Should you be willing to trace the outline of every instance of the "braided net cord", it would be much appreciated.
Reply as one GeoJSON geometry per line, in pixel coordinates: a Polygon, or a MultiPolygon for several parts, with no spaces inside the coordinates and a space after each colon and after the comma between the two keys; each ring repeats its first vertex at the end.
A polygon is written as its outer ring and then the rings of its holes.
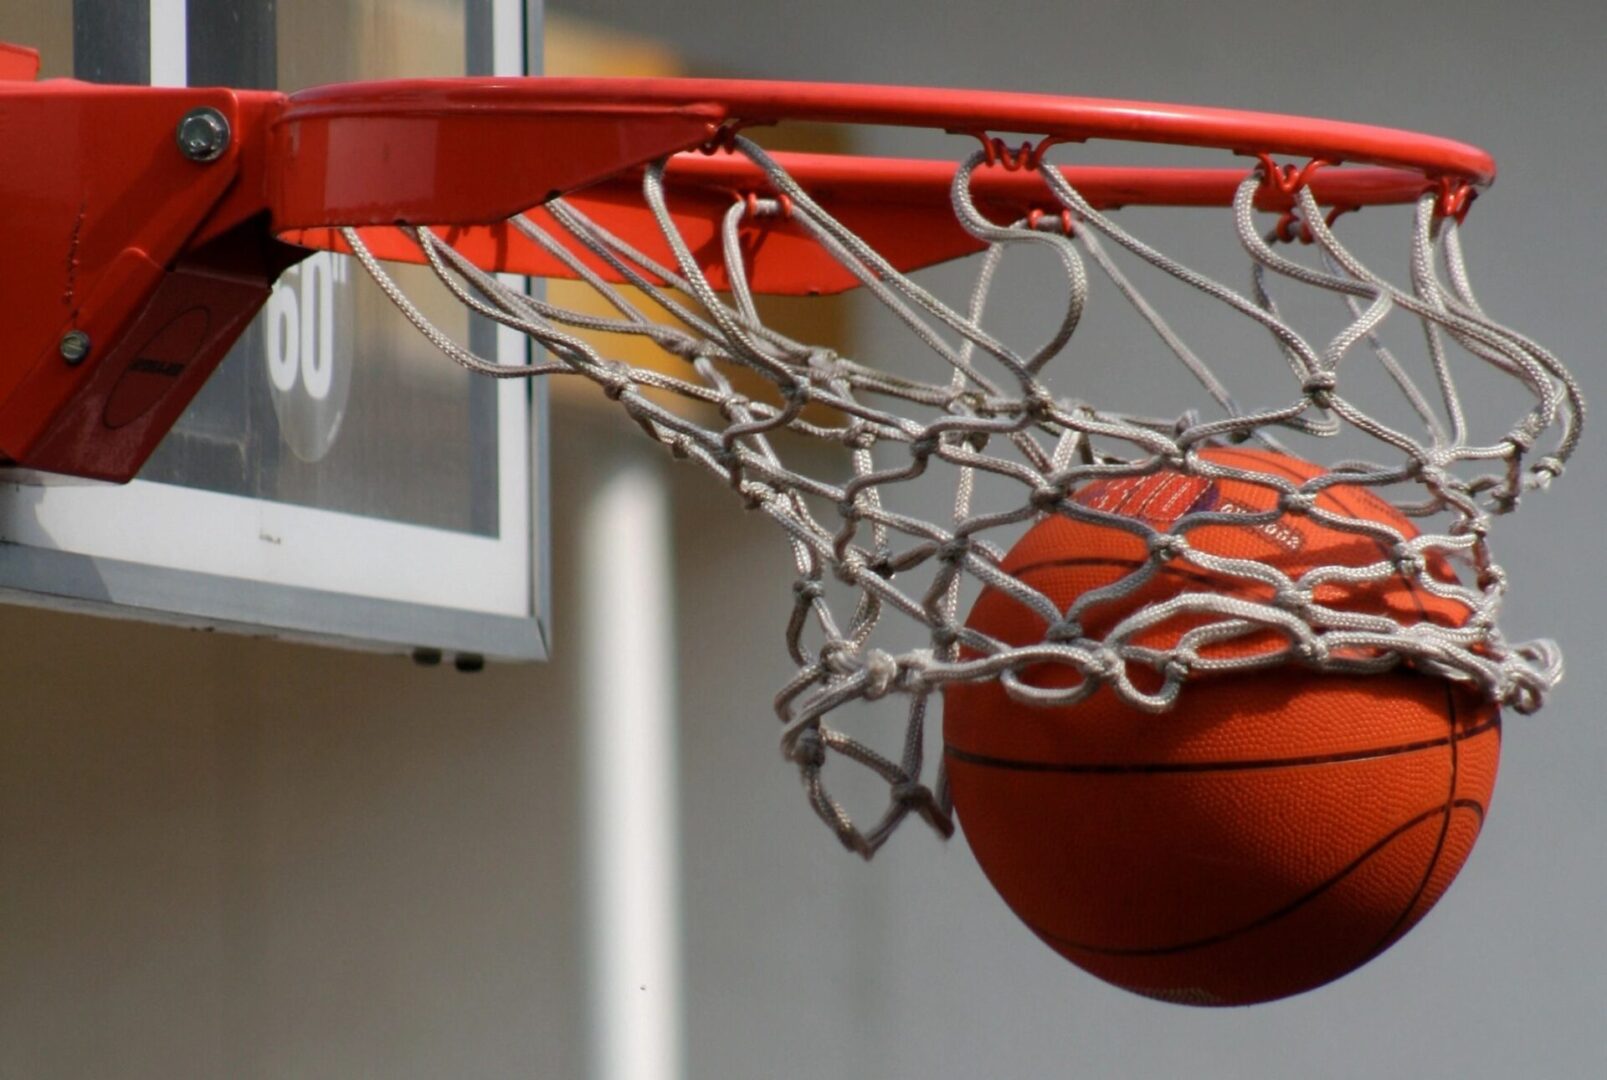
{"type": "Polygon", "coordinates": [[[1368,269],[1340,241],[1307,187],[1295,192],[1295,215],[1316,258],[1296,259],[1285,227],[1262,231],[1254,204],[1264,171],[1248,171],[1232,204],[1232,224],[1248,263],[1249,289],[1241,294],[1156,250],[1089,204],[1054,166],[1041,165],[1046,194],[1065,211],[1002,224],[987,219],[971,200],[971,177],[987,160],[980,152],[958,167],[951,192],[955,219],[983,244],[968,302],[953,307],[895,268],[827,212],[761,147],[738,135],[731,144],[768,176],[769,196],[734,200],[719,236],[728,290],[717,291],[674,222],[665,161],[646,169],[641,191],[675,260],[664,266],[560,200],[512,223],[606,300],[609,314],[585,314],[552,304],[476,267],[427,228],[409,232],[440,280],[470,309],[531,336],[545,359],[526,366],[500,366],[473,355],[430,324],[351,229],[344,237],[375,281],[432,342],[463,367],[492,377],[576,376],[596,382],[655,442],[712,473],[784,531],[796,573],[785,641],[797,671],[776,696],[785,752],[799,766],[810,803],[848,848],[869,857],[911,813],[946,835],[953,829],[942,767],[926,760],[932,696],[956,681],[994,680],[1028,706],[1068,706],[1107,686],[1134,708],[1158,714],[1174,706],[1191,675],[1300,664],[1319,672],[1380,672],[1402,665],[1477,685],[1489,698],[1522,713],[1535,710],[1563,672],[1551,642],[1509,643],[1496,622],[1507,580],[1487,544],[1491,521],[1559,474],[1577,442],[1585,407],[1576,383],[1555,356],[1485,315],[1470,286],[1454,219],[1438,213],[1436,194],[1426,193],[1412,212],[1408,285],[1396,286],[1368,269]],[[906,330],[931,377],[912,376],[786,337],[765,325],[748,287],[742,229],[756,218],[786,214],[906,330]],[[1160,348],[1204,393],[1200,408],[1167,420],[1104,410],[1074,398],[1077,333],[1096,273],[1151,327],[1160,348]],[[1130,532],[1148,542],[1149,561],[1065,609],[1000,566],[1013,537],[1050,513],[1130,532]],[[1273,363],[1251,389],[1272,403],[1246,408],[1124,271],[1117,254],[1264,330],[1273,363]],[[1073,495],[1091,481],[1165,472],[1256,484],[1272,494],[1267,512],[1190,512],[1166,528],[1083,505],[1073,495]],[[1292,578],[1268,563],[1218,556],[1191,546],[1188,534],[1203,526],[1267,527],[1286,514],[1373,539],[1384,554],[1371,565],[1315,566],[1292,578]],[[1006,256],[1030,247],[1049,254],[1065,283],[1043,344],[1019,351],[985,328],[987,302],[1006,256]],[[1339,460],[1304,484],[1211,461],[1201,449],[1249,441],[1273,450],[1292,437],[1317,445],[1340,436],[1365,439],[1381,460],[1339,460]],[[1401,581],[1466,608],[1467,620],[1455,627],[1328,607],[1316,599],[1319,586],[1401,581]],[[1122,600],[1174,560],[1255,589],[1188,592],[1132,612],[1097,640],[1081,624],[1090,605],[1122,600]],[[1044,621],[1043,640],[1016,647],[966,627],[964,599],[986,587],[1004,593],[1044,621]],[[1503,434],[1481,442],[1453,375],[1470,367],[1497,374],[1525,406],[1503,434]],[[877,816],[861,825],[825,784],[830,761],[857,762],[885,783],[889,798],[877,816]],[[1337,484],[1365,487],[1425,527],[1415,536],[1320,505],[1318,495],[1337,484]],[[1338,297],[1339,332],[1314,341],[1283,318],[1273,290],[1296,288],[1338,297]],[[1345,392],[1352,372],[1364,366],[1393,389],[1404,421],[1387,422],[1345,392]],[[678,374],[611,360],[598,340],[645,338],[680,364],[678,374]],[[872,725],[892,747],[878,750],[845,719],[871,701],[893,707],[902,726],[872,725]],[[939,479],[949,494],[941,514],[920,513],[903,494],[939,479]],[[1048,689],[1022,676],[1043,663],[1075,669],[1075,683],[1048,689]],[[1168,649],[1146,644],[1146,632],[1186,614],[1192,626],[1168,649]],[[1412,357],[1384,344],[1385,320],[1414,325],[1412,357]],[[1223,656],[1222,643],[1270,636],[1278,647],[1223,656]],[[605,282],[579,254],[607,263],[632,289],[605,282]],[[1429,574],[1433,563],[1458,567],[1457,583],[1429,574]],[[799,436],[838,453],[798,453],[799,436]]]}

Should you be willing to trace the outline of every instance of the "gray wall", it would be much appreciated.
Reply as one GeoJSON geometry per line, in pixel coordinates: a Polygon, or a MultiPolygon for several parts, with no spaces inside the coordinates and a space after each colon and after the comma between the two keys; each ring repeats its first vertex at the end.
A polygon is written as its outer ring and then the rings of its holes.
{"type": "Polygon", "coordinates": [[[557,669],[496,668],[474,677],[412,667],[411,662],[11,608],[0,614],[0,681],[8,690],[0,730],[0,1077],[282,1077],[575,1075],[580,963],[576,948],[571,728],[542,709],[557,669]]]}

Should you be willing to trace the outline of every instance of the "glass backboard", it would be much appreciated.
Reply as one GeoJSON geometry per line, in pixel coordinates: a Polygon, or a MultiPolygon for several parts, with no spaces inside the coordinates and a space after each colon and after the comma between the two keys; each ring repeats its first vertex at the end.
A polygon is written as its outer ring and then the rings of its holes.
{"type": "MultiPolygon", "coordinates": [[[[432,656],[533,659],[546,653],[545,425],[540,384],[472,377],[438,354],[394,310],[351,259],[320,252],[283,275],[264,310],[138,477],[128,486],[0,483],[0,597],[18,602],[432,656]]],[[[539,65],[540,0],[48,0],[0,12],[0,39],[31,45],[44,52],[44,74],[107,82],[295,89],[325,83],[379,78],[523,73],[539,65]]],[[[428,314],[474,350],[507,365],[527,361],[527,341],[448,302],[428,314]]]]}

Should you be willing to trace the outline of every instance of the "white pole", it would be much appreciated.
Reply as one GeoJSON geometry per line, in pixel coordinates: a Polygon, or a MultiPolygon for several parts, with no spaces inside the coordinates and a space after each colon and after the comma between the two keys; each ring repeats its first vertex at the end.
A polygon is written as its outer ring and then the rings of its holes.
{"type": "Polygon", "coordinates": [[[676,724],[669,504],[658,469],[641,461],[618,467],[591,495],[581,526],[583,644],[582,716],[588,829],[592,1063],[595,1080],[677,1080],[683,1074],[676,791],[676,724]]]}
{"type": "Polygon", "coordinates": [[[187,21],[186,0],[149,0],[148,15],[149,28],[150,84],[154,86],[178,87],[187,85],[187,21]]]}

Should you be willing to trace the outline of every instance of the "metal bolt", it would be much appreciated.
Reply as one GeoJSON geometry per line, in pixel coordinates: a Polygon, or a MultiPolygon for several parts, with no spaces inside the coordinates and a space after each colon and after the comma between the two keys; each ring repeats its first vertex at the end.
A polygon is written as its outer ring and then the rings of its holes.
{"type": "Polygon", "coordinates": [[[176,130],[176,139],[181,152],[191,160],[204,163],[214,161],[221,157],[230,145],[231,133],[228,121],[220,111],[211,107],[199,107],[186,114],[180,121],[176,130]]]}
{"type": "Polygon", "coordinates": [[[59,352],[62,358],[70,365],[75,365],[81,362],[88,356],[91,346],[91,340],[88,334],[81,330],[72,330],[63,335],[59,343],[59,352]]]}

